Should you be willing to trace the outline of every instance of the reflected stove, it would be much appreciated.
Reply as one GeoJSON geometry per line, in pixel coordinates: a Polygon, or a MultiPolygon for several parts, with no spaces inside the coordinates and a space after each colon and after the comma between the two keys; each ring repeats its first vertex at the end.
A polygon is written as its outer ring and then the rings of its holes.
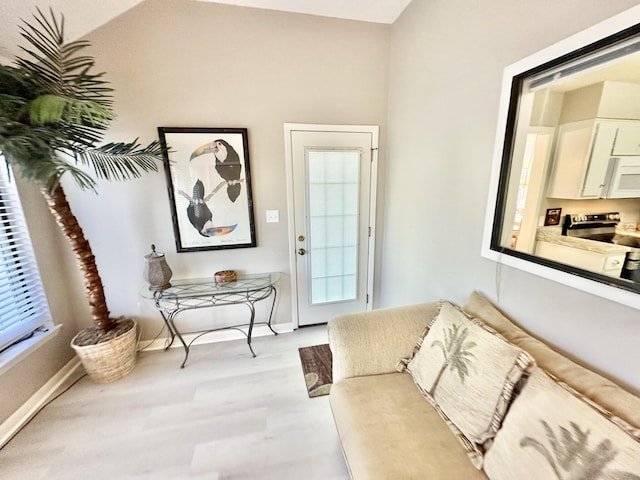
{"type": "Polygon", "coordinates": [[[619,212],[608,212],[610,213],[586,214],[567,214],[562,228],[562,235],[592,240],[609,243],[613,243],[612,240],[615,235],[615,231],[617,226],[620,221],[620,216],[619,212]]]}
{"type": "Polygon", "coordinates": [[[606,212],[608,213],[586,214],[566,214],[562,228],[562,235],[596,241],[632,247],[636,248],[640,248],[640,238],[629,235],[616,234],[616,228],[620,220],[620,212],[606,212]]]}

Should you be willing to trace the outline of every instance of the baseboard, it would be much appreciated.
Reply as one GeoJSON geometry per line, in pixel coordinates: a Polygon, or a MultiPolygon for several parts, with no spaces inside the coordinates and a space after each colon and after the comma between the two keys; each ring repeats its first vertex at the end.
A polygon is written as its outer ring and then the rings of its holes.
{"type": "MultiPolygon", "coordinates": [[[[234,329],[221,330],[208,333],[200,337],[194,341],[193,345],[209,344],[223,341],[236,340],[246,340],[246,336],[234,329]]],[[[139,351],[147,351],[164,349],[169,337],[159,338],[147,343],[143,340],[140,341],[139,351]]],[[[253,330],[251,338],[273,335],[273,332],[269,329],[267,325],[256,325],[253,330]]],[[[273,329],[278,333],[285,333],[292,332],[294,328],[293,322],[284,324],[276,324],[272,325],[273,329]]],[[[195,338],[198,334],[186,334],[182,336],[187,344],[195,338]]],[[[170,348],[183,348],[182,344],[176,339],[173,343],[170,348]]]]}
{"type": "Polygon", "coordinates": [[[0,449],[32,419],[53,396],[57,391],[75,372],[81,365],[79,358],[76,356],[72,359],[22,405],[19,409],[0,425],[0,449]]]}

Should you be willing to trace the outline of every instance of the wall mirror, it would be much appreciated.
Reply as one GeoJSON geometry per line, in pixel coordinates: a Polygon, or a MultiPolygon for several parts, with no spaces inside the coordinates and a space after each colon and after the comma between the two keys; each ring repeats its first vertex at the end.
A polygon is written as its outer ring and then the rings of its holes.
{"type": "Polygon", "coordinates": [[[627,11],[505,68],[491,184],[482,253],[486,257],[640,309],[640,270],[633,270],[640,262],[640,6],[627,11]]]}

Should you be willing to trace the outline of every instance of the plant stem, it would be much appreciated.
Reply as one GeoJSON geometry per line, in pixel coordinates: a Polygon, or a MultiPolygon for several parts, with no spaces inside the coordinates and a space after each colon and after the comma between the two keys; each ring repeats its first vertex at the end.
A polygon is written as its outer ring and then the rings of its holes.
{"type": "Polygon", "coordinates": [[[57,223],[69,241],[76,258],[84,279],[85,287],[90,306],[90,311],[94,324],[100,333],[105,333],[113,329],[117,323],[110,316],[106,303],[103,285],[98,271],[96,262],[89,243],[85,237],[76,217],[72,212],[62,186],[58,186],[52,193],[41,190],[57,223]]]}

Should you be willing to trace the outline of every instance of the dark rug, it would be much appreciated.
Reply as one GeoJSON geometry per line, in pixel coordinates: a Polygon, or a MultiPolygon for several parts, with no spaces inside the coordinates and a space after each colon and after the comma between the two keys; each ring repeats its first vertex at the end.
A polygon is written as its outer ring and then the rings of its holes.
{"type": "Polygon", "coordinates": [[[316,345],[318,346],[303,347],[299,348],[299,353],[309,397],[311,398],[329,394],[332,382],[332,355],[328,344],[316,345]]]}

